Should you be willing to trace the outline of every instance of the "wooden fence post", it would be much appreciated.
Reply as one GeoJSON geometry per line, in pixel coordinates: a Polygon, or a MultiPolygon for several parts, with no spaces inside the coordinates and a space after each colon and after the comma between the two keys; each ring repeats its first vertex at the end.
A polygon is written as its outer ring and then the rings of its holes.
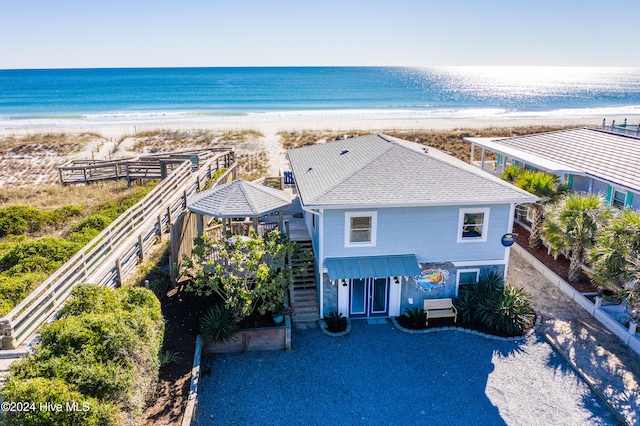
{"type": "Polygon", "coordinates": [[[116,275],[117,285],[121,285],[122,283],[122,272],[121,263],[119,258],[118,257],[115,261],[116,271],[116,275]]]}
{"type": "Polygon", "coordinates": [[[161,243],[163,236],[162,238],[163,231],[162,220],[162,216],[163,215],[159,214],[157,219],[158,233],[158,241],[160,241],[161,243]]]}
{"type": "Polygon", "coordinates": [[[138,237],[139,253],[139,258],[141,261],[144,260],[144,246],[143,235],[141,234],[140,233],[138,237]]]}

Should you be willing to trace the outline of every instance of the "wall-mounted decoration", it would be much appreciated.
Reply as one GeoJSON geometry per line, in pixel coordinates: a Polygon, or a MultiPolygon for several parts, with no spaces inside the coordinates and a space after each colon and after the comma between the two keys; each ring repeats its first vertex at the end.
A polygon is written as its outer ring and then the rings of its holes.
{"type": "Polygon", "coordinates": [[[502,240],[502,245],[506,247],[509,247],[514,244],[515,240],[514,235],[510,233],[503,235],[502,240]]]}
{"type": "Polygon", "coordinates": [[[422,271],[421,275],[414,277],[414,281],[418,289],[424,292],[428,292],[436,290],[444,287],[449,276],[449,271],[438,268],[436,269],[427,269],[422,271]]]}

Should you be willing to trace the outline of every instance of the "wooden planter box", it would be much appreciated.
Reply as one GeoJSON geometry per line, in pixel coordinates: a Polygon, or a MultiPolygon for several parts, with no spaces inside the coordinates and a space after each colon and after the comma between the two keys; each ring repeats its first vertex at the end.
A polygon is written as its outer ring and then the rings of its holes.
{"type": "Polygon", "coordinates": [[[222,353],[241,352],[271,350],[283,350],[290,351],[291,347],[291,321],[290,316],[286,315],[284,325],[279,326],[239,330],[227,343],[220,343],[212,342],[205,337],[203,349],[204,353],[222,353]]]}

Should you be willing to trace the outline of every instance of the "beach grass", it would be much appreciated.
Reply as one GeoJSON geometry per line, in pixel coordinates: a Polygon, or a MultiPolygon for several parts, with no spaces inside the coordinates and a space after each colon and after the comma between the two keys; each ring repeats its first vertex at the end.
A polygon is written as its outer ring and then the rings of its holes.
{"type": "Polygon", "coordinates": [[[0,138],[0,155],[12,154],[33,155],[42,155],[48,152],[60,155],[67,155],[80,150],[88,143],[105,138],[95,133],[68,134],[66,133],[46,133],[43,134],[10,135],[0,138]]]}
{"type": "Polygon", "coordinates": [[[179,131],[167,130],[155,130],[140,132],[133,136],[128,136],[121,140],[122,143],[128,138],[133,142],[132,149],[137,152],[147,152],[154,153],[171,151],[179,149],[200,148],[215,148],[226,147],[233,148],[236,154],[237,168],[238,177],[250,181],[264,176],[269,166],[269,157],[262,142],[263,133],[255,130],[247,129],[245,130],[228,130],[224,131],[208,130],[183,130],[179,131]]]}
{"type": "MultiPolygon", "coordinates": [[[[532,126],[510,127],[493,127],[478,129],[465,128],[449,130],[406,130],[388,129],[380,132],[391,136],[415,142],[448,152],[462,161],[469,162],[470,158],[470,143],[463,141],[464,137],[510,137],[568,129],[581,126],[532,126]]],[[[357,130],[341,131],[323,130],[319,131],[309,130],[301,131],[283,131],[278,133],[281,139],[282,146],[285,150],[346,138],[376,133],[372,131],[357,130]]],[[[495,154],[487,153],[486,160],[495,159],[495,154]]],[[[480,159],[479,149],[476,153],[476,160],[480,159]]]]}
{"type": "Polygon", "coordinates": [[[71,186],[65,187],[43,186],[27,191],[9,188],[8,193],[3,191],[1,209],[11,208],[0,214],[7,214],[12,209],[10,218],[23,222],[24,226],[6,226],[0,221],[0,292],[0,316],[5,315],[38,285],[128,208],[144,197],[154,187],[155,181],[129,187],[124,182],[110,182],[88,186],[71,186]]]}

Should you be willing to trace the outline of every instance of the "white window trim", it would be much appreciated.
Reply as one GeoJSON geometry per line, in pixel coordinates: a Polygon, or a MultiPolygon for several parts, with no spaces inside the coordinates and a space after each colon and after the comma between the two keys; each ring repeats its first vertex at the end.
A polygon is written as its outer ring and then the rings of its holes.
{"type": "Polygon", "coordinates": [[[459,216],[457,232],[457,243],[463,243],[486,242],[488,234],[489,228],[489,219],[490,207],[484,207],[482,208],[463,208],[459,209],[459,216]],[[479,213],[484,213],[483,222],[483,229],[482,236],[478,238],[463,238],[464,216],[466,214],[476,214],[479,213]]]}
{"type": "Polygon", "coordinates": [[[627,203],[628,191],[617,188],[612,186],[611,194],[609,202],[610,207],[619,208],[623,209],[627,207],[627,203]],[[623,206],[619,207],[614,206],[615,194],[616,192],[624,194],[623,201],[623,206]]]}
{"type": "Polygon", "coordinates": [[[458,269],[456,272],[456,282],[455,297],[457,297],[460,283],[460,277],[461,273],[470,273],[475,272],[476,274],[476,282],[477,282],[479,278],[480,270],[479,268],[470,268],[468,269],[458,269]]]}
{"type": "Polygon", "coordinates": [[[345,247],[376,247],[377,231],[377,211],[357,211],[355,212],[345,212],[345,221],[344,244],[345,247]],[[355,243],[350,241],[351,221],[351,217],[371,217],[371,241],[367,242],[355,243]]]}

